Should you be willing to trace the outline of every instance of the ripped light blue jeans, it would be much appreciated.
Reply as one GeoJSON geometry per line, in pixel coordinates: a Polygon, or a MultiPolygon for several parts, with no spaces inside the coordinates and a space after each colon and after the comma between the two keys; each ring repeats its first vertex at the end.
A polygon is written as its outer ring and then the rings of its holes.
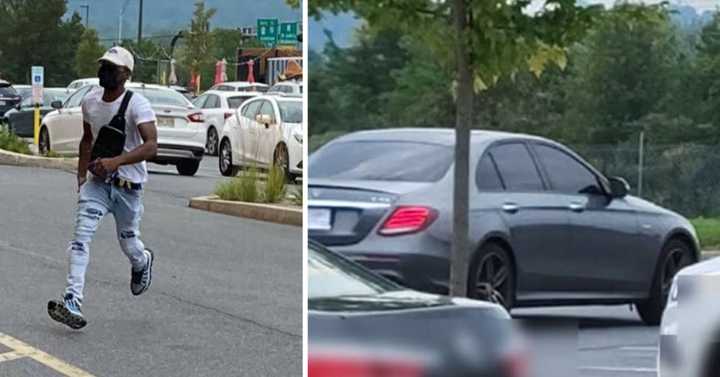
{"type": "Polygon", "coordinates": [[[140,222],[144,209],[142,201],[143,195],[142,190],[132,190],[115,186],[105,182],[97,178],[91,177],[81,186],[76,217],[74,238],[68,247],[69,269],[65,294],[70,293],[82,301],[86,270],[89,262],[90,244],[96,231],[105,215],[112,213],[115,219],[117,235],[121,249],[129,259],[133,269],[142,269],[146,263],[146,258],[144,252],[144,245],[140,239],[140,222]]]}

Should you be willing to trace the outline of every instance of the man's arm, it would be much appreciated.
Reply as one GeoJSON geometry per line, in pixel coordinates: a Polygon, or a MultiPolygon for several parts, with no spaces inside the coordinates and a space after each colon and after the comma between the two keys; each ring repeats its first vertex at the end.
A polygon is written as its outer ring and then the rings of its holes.
{"type": "Polygon", "coordinates": [[[80,142],[79,147],[79,157],[77,170],[78,186],[78,191],[80,186],[85,182],[87,174],[88,166],[91,156],[92,145],[93,139],[92,129],[89,123],[83,122],[83,135],[80,142]]]}

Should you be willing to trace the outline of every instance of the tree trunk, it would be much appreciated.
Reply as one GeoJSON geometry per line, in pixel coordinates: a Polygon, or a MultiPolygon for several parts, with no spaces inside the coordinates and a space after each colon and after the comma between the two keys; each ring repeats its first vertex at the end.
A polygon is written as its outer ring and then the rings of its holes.
{"type": "Polygon", "coordinates": [[[453,18],[456,36],[457,82],[456,123],[456,144],[454,174],[453,212],[453,234],[450,264],[450,295],[463,297],[467,295],[468,272],[470,253],[468,245],[469,168],[470,130],[473,114],[473,73],[469,48],[467,43],[470,31],[468,27],[468,11],[466,7],[466,0],[454,0],[453,18]]]}

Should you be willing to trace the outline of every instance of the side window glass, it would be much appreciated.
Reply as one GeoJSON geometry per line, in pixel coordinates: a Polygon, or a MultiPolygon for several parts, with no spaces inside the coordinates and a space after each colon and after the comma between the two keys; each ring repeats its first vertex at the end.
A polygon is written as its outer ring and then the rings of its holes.
{"type": "Polygon", "coordinates": [[[504,188],[492,156],[490,154],[486,154],[479,163],[476,172],[476,185],[480,191],[502,191],[504,188]]]}
{"type": "Polygon", "coordinates": [[[543,187],[541,178],[536,166],[526,146],[522,143],[511,143],[507,144],[502,144],[492,148],[490,152],[496,165],[502,181],[508,191],[524,191],[528,192],[537,191],[543,191],[543,187]]]}
{"type": "Polygon", "coordinates": [[[249,103],[244,108],[242,112],[243,117],[253,120],[254,120],[260,105],[261,105],[262,101],[254,101],[249,103]]]}
{"type": "Polygon", "coordinates": [[[204,108],[212,109],[220,107],[219,106],[219,99],[217,95],[209,95],[206,103],[205,104],[204,108]]]}
{"type": "Polygon", "coordinates": [[[192,100],[193,105],[198,108],[203,108],[204,105],[207,99],[207,95],[202,95],[192,100]]]}
{"type": "Polygon", "coordinates": [[[89,85],[88,87],[82,88],[75,92],[66,102],[64,106],[64,108],[68,108],[77,107],[81,105],[82,100],[87,93],[90,89],[91,88],[89,85]]]}
{"type": "Polygon", "coordinates": [[[566,193],[577,193],[598,194],[602,193],[596,177],[591,171],[574,158],[562,150],[546,145],[539,144],[534,146],[536,152],[548,176],[553,190],[566,193]]]}

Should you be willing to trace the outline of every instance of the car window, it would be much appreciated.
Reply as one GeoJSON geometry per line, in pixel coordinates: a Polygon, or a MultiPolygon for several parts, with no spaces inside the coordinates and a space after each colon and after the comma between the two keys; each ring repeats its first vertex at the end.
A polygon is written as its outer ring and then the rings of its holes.
{"type": "Polygon", "coordinates": [[[192,100],[193,105],[197,108],[203,108],[206,101],[208,97],[208,95],[202,95],[192,100]]]}
{"type": "Polygon", "coordinates": [[[143,88],[130,88],[131,90],[140,94],[146,98],[152,105],[167,105],[183,107],[187,107],[191,105],[190,101],[186,97],[174,90],[170,89],[164,89],[145,87],[143,88]]]}
{"type": "Polygon", "coordinates": [[[334,142],[328,144],[311,155],[309,164],[310,178],[322,178],[411,182],[434,182],[440,180],[447,172],[452,163],[454,156],[454,148],[450,146],[428,143],[385,140],[374,141],[365,141],[334,142]]]}
{"type": "Polygon", "coordinates": [[[263,101],[254,101],[249,103],[244,108],[242,112],[243,117],[250,119],[255,119],[255,116],[258,112],[259,108],[263,101]]]}
{"type": "Polygon", "coordinates": [[[251,96],[238,96],[234,97],[231,97],[227,98],[228,106],[229,108],[234,109],[238,108],[241,105],[246,101],[251,98],[254,98],[251,96]]]}
{"type": "Polygon", "coordinates": [[[303,116],[303,107],[301,101],[278,101],[278,105],[280,113],[281,121],[287,123],[301,123],[303,116]]]}
{"type": "Polygon", "coordinates": [[[537,168],[525,144],[521,143],[509,143],[496,146],[491,149],[490,153],[496,165],[506,189],[512,191],[543,191],[543,185],[537,168]]]}
{"type": "Polygon", "coordinates": [[[400,289],[398,287],[369,273],[361,268],[329,252],[324,252],[316,246],[311,244],[308,253],[308,300],[314,300],[333,297],[354,296],[363,296],[379,294],[400,289]]]}
{"type": "Polygon", "coordinates": [[[261,107],[258,113],[264,115],[269,115],[271,118],[275,118],[275,113],[273,109],[272,103],[269,101],[261,101],[263,102],[261,107]]]}
{"type": "Polygon", "coordinates": [[[504,187],[499,175],[497,168],[492,156],[490,154],[486,154],[481,160],[478,165],[476,173],[476,185],[480,191],[500,191],[504,189],[504,187]]]}
{"type": "Polygon", "coordinates": [[[553,190],[568,193],[602,193],[596,177],[590,170],[574,158],[565,152],[557,148],[546,145],[539,144],[534,146],[536,152],[547,174],[553,190]]]}
{"type": "Polygon", "coordinates": [[[208,95],[207,101],[205,103],[203,107],[203,108],[210,109],[219,108],[220,106],[219,97],[216,95],[211,95],[208,95]]]}
{"type": "Polygon", "coordinates": [[[63,107],[68,108],[79,107],[83,98],[92,87],[93,86],[87,86],[79,89],[68,98],[63,107]]]}

